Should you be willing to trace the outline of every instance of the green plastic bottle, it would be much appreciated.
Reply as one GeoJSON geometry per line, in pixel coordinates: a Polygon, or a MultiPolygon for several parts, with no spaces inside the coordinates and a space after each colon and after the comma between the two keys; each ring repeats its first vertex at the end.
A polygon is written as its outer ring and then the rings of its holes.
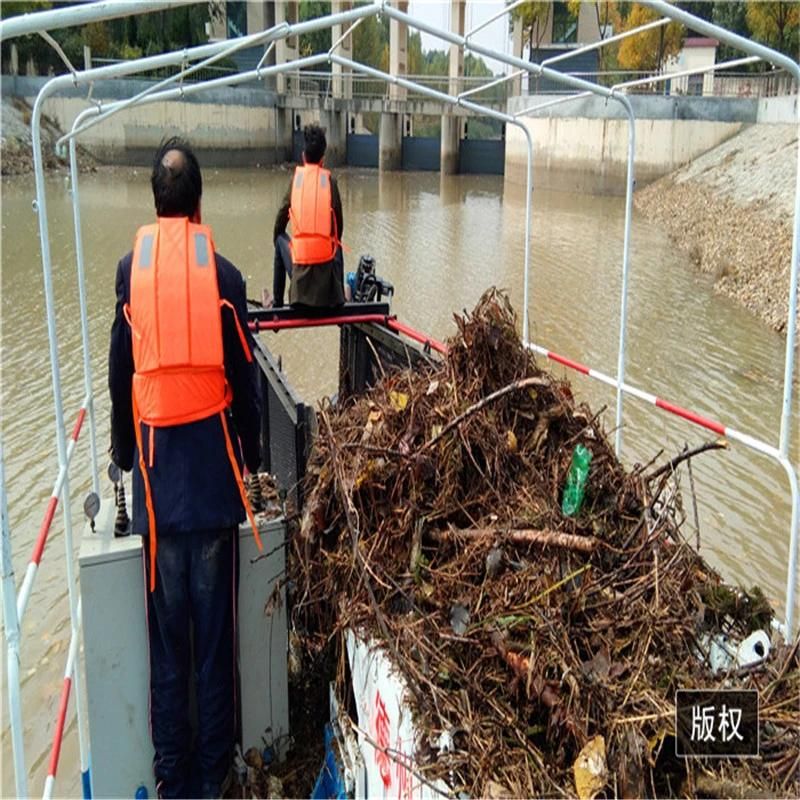
{"type": "Polygon", "coordinates": [[[574,449],[570,468],[564,489],[561,508],[564,515],[570,517],[575,516],[579,513],[584,497],[585,488],[592,456],[592,452],[582,444],[578,444],[574,449]]]}

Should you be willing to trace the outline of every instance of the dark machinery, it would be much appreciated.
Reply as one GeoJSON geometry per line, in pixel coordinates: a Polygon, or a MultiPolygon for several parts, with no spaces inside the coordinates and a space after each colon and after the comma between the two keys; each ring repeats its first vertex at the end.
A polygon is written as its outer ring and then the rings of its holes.
{"type": "Polygon", "coordinates": [[[375,258],[366,254],[360,256],[356,273],[348,272],[347,277],[347,283],[351,291],[352,302],[362,303],[367,302],[380,302],[385,297],[393,296],[395,287],[389,282],[379,277],[375,272],[375,258]]]}

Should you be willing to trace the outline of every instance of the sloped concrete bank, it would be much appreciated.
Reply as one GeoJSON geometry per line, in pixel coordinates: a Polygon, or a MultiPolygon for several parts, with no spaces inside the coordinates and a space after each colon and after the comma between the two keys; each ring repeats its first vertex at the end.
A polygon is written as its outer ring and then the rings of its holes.
{"type": "MultiPolygon", "coordinates": [[[[664,225],[677,245],[686,250],[699,268],[714,277],[716,290],[740,303],[777,331],[786,331],[795,188],[797,171],[798,126],[789,124],[753,125],[686,165],[636,193],[635,204],[645,216],[664,225]]],[[[797,317],[792,323],[800,330],[797,317]]]]}

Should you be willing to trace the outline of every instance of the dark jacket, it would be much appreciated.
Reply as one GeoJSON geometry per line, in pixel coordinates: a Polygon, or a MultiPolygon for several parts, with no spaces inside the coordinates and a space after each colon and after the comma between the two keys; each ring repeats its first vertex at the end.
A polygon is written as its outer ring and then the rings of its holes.
{"type": "MultiPolygon", "coordinates": [[[[216,416],[184,425],[154,429],[153,467],[148,469],[154,504],[158,536],[175,532],[228,528],[241,523],[245,515],[227,452],[221,420],[216,416]]],[[[111,332],[109,359],[109,387],[111,398],[111,457],[124,471],[133,469],[133,533],[146,534],[148,526],[142,477],[139,470],[132,409],[132,381],[134,368],[130,328],[123,314],[124,305],[129,302],[132,253],[128,253],[118,264],[116,279],[116,310],[111,332]]],[[[230,308],[222,308],[225,373],[234,397],[228,415],[228,426],[235,451],[252,473],[259,467],[260,404],[256,362],[247,362],[230,308]],[[238,436],[242,453],[235,445],[238,436]]],[[[217,272],[220,297],[229,301],[235,308],[252,350],[253,344],[247,326],[245,283],[239,271],[225,258],[216,253],[217,272]]],[[[143,449],[148,450],[149,427],[142,424],[143,449]]]]}
{"type": "MultiPolygon", "coordinates": [[[[335,258],[323,264],[303,265],[292,265],[289,298],[289,303],[316,307],[336,306],[344,303],[343,272],[343,257],[341,248],[337,248],[335,258]]],[[[273,234],[273,240],[276,247],[276,270],[281,259],[286,260],[286,254],[280,252],[278,240],[286,231],[289,220],[293,175],[282,205],[276,217],[273,234]]],[[[331,203],[337,230],[330,231],[337,234],[340,241],[343,237],[343,219],[341,199],[335,177],[331,174],[331,203]]]]}

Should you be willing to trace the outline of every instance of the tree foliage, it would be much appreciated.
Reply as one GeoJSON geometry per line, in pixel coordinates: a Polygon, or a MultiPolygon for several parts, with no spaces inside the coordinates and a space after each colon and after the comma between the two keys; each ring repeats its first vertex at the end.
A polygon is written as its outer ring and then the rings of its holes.
{"type": "MultiPolygon", "coordinates": [[[[389,67],[389,17],[374,15],[363,19],[353,34],[353,59],[369,66],[386,71],[389,67]]],[[[409,58],[410,56],[410,41],[409,43],[409,58]]]]}
{"type": "Polygon", "coordinates": [[[514,9],[511,13],[512,25],[515,20],[521,21],[523,37],[523,41],[527,41],[529,53],[540,46],[550,19],[552,8],[552,3],[547,1],[530,0],[514,9]]]}
{"type": "MultiPolygon", "coordinates": [[[[93,58],[134,58],[197,45],[206,42],[205,23],[210,20],[210,3],[194,5],[178,7],[145,15],[90,23],[83,26],[55,30],[51,33],[73,65],[79,68],[83,66],[83,44],[91,48],[93,58]]],[[[66,68],[52,48],[38,34],[13,39],[17,46],[22,70],[29,57],[34,60],[41,74],[52,68],[55,73],[65,73],[66,68]]],[[[50,7],[57,8],[77,4],[73,2],[7,2],[0,3],[0,15],[4,18],[34,11],[40,11],[50,7]]],[[[3,63],[9,58],[10,42],[3,42],[3,63]]]]}
{"type": "MultiPolygon", "coordinates": [[[[331,28],[327,28],[309,33],[305,33],[300,36],[299,47],[299,54],[303,57],[324,52],[330,49],[332,42],[331,28]]],[[[298,7],[298,20],[303,22],[331,14],[331,4],[329,0],[302,0],[298,7]]],[[[315,69],[330,69],[325,66],[320,66],[315,69]]]]}
{"type": "MultiPolygon", "coordinates": [[[[640,71],[661,71],[667,59],[678,55],[682,48],[686,30],[680,23],[672,22],[667,25],[639,33],[623,40],[620,44],[618,54],[618,61],[621,68],[640,71]]],[[[623,23],[623,30],[631,30],[661,17],[658,13],[639,3],[634,3],[623,23]]]]}
{"type": "MultiPolygon", "coordinates": [[[[597,34],[600,39],[605,39],[614,33],[619,33],[623,28],[623,20],[621,7],[629,4],[620,3],[615,0],[595,0],[590,3],[594,12],[597,28],[597,34]]],[[[618,45],[609,45],[598,50],[599,68],[603,70],[615,69],[617,65],[617,55],[618,45]]],[[[568,0],[567,4],[571,14],[578,19],[582,6],[588,4],[583,0],[568,0]]]]}
{"type": "Polygon", "coordinates": [[[800,42],[800,2],[756,2],[749,0],[746,5],[746,18],[749,29],[755,39],[796,59],[800,42]]]}

